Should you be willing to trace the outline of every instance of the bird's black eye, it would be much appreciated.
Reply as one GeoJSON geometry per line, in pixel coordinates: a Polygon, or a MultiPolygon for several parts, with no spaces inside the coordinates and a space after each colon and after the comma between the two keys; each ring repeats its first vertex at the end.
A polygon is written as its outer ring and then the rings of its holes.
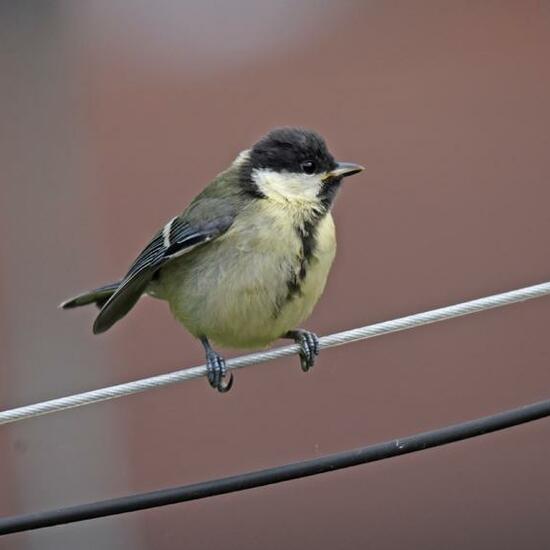
{"type": "Polygon", "coordinates": [[[301,167],[304,173],[309,175],[314,173],[316,168],[315,163],[312,161],[308,160],[301,163],[301,167]]]}

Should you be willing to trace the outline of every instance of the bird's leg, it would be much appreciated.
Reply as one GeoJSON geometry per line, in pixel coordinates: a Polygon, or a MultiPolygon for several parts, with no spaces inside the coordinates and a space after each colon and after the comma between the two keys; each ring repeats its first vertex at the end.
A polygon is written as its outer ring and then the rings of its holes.
{"type": "Polygon", "coordinates": [[[233,382],[233,374],[229,372],[229,377],[227,381],[225,381],[227,374],[227,368],[224,358],[215,351],[214,351],[209,342],[207,337],[201,337],[200,339],[206,353],[207,369],[207,375],[210,385],[221,393],[225,393],[231,389],[233,382]]]}
{"type": "Polygon", "coordinates": [[[283,337],[293,339],[300,347],[300,357],[301,367],[304,372],[307,372],[314,365],[316,357],[319,353],[319,339],[315,333],[301,329],[288,331],[283,337]]]}

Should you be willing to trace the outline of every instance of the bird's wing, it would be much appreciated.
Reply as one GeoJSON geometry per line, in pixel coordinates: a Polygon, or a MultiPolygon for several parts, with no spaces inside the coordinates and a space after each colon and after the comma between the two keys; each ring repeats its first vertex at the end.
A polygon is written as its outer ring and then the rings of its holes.
{"type": "Polygon", "coordinates": [[[211,241],[227,231],[233,222],[234,216],[230,215],[224,215],[204,223],[193,223],[181,217],[175,217],[160,231],[156,234],[148,245],[142,251],[132,265],[116,291],[105,304],[98,315],[94,323],[93,330],[96,334],[106,331],[116,322],[129,312],[146,289],[156,272],[168,262],[191,251],[196,247],[211,241]]]}

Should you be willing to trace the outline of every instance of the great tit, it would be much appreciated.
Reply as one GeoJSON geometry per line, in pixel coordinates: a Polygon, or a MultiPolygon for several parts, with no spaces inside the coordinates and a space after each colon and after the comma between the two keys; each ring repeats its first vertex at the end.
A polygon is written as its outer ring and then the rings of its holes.
{"type": "Polygon", "coordinates": [[[180,215],[173,218],[159,231],[142,251],[121,280],[81,294],[61,304],[64,310],[94,303],[100,310],[92,327],[95,334],[103,333],[129,312],[143,294],[166,300],[174,316],[190,333],[201,341],[205,351],[209,384],[221,392],[229,391],[233,381],[232,373],[228,378],[224,359],[211,346],[211,342],[233,348],[262,348],[279,338],[292,338],[300,347],[301,369],[305,371],[312,367],[319,350],[318,337],[311,332],[297,328],[311,313],[323,291],[336,251],[335,229],[330,210],[343,178],[364,170],[360,165],[335,161],[321,136],[313,131],[297,128],[280,128],[272,130],[249,149],[244,151],[200,193],[180,215]]]}

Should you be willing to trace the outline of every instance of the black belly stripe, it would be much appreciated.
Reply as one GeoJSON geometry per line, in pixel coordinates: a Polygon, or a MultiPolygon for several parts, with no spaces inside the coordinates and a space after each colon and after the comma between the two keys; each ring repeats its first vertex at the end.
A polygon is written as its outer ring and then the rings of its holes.
{"type": "Polygon", "coordinates": [[[297,296],[302,296],[302,285],[307,273],[308,269],[315,260],[314,255],[317,248],[317,231],[319,223],[327,212],[323,212],[315,215],[301,226],[296,226],[295,229],[301,243],[301,250],[296,259],[296,263],[290,266],[287,282],[287,294],[276,302],[274,313],[275,318],[279,315],[285,304],[291,301],[297,296]]]}

